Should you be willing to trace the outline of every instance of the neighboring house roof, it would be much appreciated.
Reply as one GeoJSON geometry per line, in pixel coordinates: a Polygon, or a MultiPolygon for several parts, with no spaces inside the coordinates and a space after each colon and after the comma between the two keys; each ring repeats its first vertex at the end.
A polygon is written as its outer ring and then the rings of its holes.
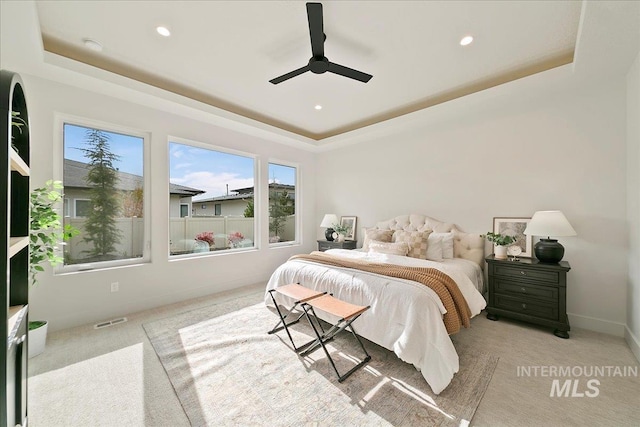
{"type": "Polygon", "coordinates": [[[220,201],[232,200],[236,200],[249,199],[253,197],[253,193],[244,193],[242,194],[232,194],[223,196],[219,196],[211,198],[202,199],[194,200],[194,203],[202,203],[220,201]]]}
{"type": "MultiPolygon", "coordinates": [[[[254,195],[254,187],[248,187],[232,190],[233,194],[197,200],[195,201],[199,202],[212,202],[230,200],[234,200],[252,198],[254,195]]],[[[272,189],[276,189],[291,190],[290,198],[295,198],[295,186],[293,185],[282,184],[274,183],[270,183],[268,187],[272,189]]]]}
{"type": "MultiPolygon", "coordinates": [[[[65,187],[85,188],[91,188],[86,181],[89,165],[86,163],[72,160],[64,159],[64,183],[65,187]]],[[[143,187],[143,177],[138,175],[118,171],[118,181],[116,188],[120,190],[131,191],[143,187]]],[[[174,195],[187,196],[194,196],[205,193],[205,191],[181,185],[169,183],[169,193],[174,195]]]]}
{"type": "MultiPolygon", "coordinates": [[[[270,183],[268,188],[275,189],[282,189],[294,191],[296,186],[292,185],[275,183],[270,183]]],[[[241,188],[239,189],[233,190],[233,192],[242,193],[249,193],[253,194],[254,190],[254,189],[253,185],[252,187],[241,188]]]]}

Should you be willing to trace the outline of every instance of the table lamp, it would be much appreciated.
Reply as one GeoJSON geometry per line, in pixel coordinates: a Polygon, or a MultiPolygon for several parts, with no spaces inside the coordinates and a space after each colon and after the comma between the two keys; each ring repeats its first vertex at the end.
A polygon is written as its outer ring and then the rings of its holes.
{"type": "Polygon", "coordinates": [[[550,236],[556,237],[573,236],[578,235],[561,211],[537,211],[533,216],[526,228],[524,232],[525,235],[544,236],[548,238],[541,238],[539,242],[534,246],[534,252],[539,261],[549,263],[557,263],[563,258],[564,252],[564,247],[555,239],[551,239],[550,236]]]}
{"type": "Polygon", "coordinates": [[[325,237],[327,241],[333,241],[334,239],[333,233],[335,232],[333,225],[339,223],[337,215],[333,214],[325,214],[322,221],[320,225],[322,227],[326,227],[325,237]]]}

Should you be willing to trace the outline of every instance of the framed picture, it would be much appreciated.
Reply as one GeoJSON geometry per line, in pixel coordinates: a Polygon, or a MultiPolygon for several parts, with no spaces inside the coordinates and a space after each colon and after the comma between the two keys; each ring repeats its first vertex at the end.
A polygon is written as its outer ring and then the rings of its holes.
{"type": "Polygon", "coordinates": [[[346,235],[345,238],[347,240],[356,240],[355,233],[356,235],[356,217],[354,216],[342,216],[341,219],[341,225],[346,226],[348,230],[346,235]]]}
{"type": "Polygon", "coordinates": [[[532,257],[532,235],[527,236],[523,233],[531,219],[532,218],[520,217],[493,217],[493,232],[511,236],[515,238],[515,242],[513,245],[520,247],[521,251],[520,256],[527,257],[532,257]]]}

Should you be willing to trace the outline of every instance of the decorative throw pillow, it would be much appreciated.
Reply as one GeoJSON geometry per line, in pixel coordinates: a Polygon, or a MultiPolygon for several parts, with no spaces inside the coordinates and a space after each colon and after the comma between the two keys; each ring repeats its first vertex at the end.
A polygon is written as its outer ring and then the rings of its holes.
{"type": "Polygon", "coordinates": [[[442,236],[442,258],[447,259],[454,259],[454,236],[452,232],[446,233],[437,233],[433,232],[429,237],[429,244],[431,244],[431,239],[436,238],[442,236]]]}
{"type": "Polygon", "coordinates": [[[364,241],[362,249],[364,251],[368,251],[369,247],[369,243],[373,240],[384,242],[392,242],[393,230],[383,230],[375,228],[370,228],[368,229],[364,229],[364,241]]]}
{"type": "Polygon", "coordinates": [[[426,258],[428,260],[442,262],[443,260],[443,236],[439,235],[433,236],[437,233],[431,233],[428,237],[427,241],[428,241],[427,251],[426,258]]]}
{"type": "Polygon", "coordinates": [[[373,240],[369,242],[369,247],[368,252],[376,253],[391,254],[395,255],[406,256],[409,250],[408,244],[404,242],[400,242],[394,243],[373,240]]]}
{"type": "Polygon", "coordinates": [[[427,259],[428,238],[432,231],[433,230],[428,230],[420,232],[418,231],[412,231],[396,230],[393,235],[393,242],[406,242],[409,246],[409,251],[407,256],[422,259],[427,259]]]}

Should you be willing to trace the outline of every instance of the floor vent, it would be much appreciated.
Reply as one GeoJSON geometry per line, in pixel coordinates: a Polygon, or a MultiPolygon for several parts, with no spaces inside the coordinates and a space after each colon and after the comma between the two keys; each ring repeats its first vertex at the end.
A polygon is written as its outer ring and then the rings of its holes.
{"type": "Polygon", "coordinates": [[[121,317],[123,318],[119,318],[99,323],[98,323],[94,325],[94,329],[99,329],[111,326],[122,323],[127,322],[127,318],[125,317],[121,317]]]}

